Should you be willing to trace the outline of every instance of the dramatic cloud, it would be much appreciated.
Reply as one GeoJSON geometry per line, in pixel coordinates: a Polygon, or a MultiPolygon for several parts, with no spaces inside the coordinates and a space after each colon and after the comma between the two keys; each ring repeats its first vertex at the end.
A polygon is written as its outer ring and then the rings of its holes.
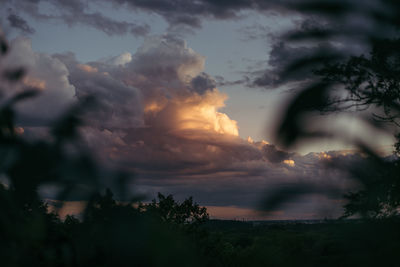
{"type": "Polygon", "coordinates": [[[57,56],[70,68],[70,81],[77,89],[78,99],[81,95],[94,94],[103,102],[102,116],[91,116],[99,119],[97,124],[99,129],[108,128],[107,132],[103,131],[104,135],[111,136],[118,132],[121,147],[114,147],[111,157],[135,161],[140,165],[148,165],[155,169],[163,167],[157,167],[158,162],[168,168],[182,164],[183,168],[190,160],[194,164],[216,158],[221,146],[244,142],[239,139],[237,123],[231,119],[225,114],[217,111],[222,107],[227,96],[217,90],[211,77],[203,72],[205,58],[187,47],[185,42],[171,36],[149,37],[133,56],[123,56],[127,59],[125,64],[115,64],[115,58],[111,59],[112,63],[102,62],[94,62],[87,64],[80,64],[66,55],[57,56]],[[173,165],[168,161],[174,161],[173,165]]]}
{"type": "MultiPolygon", "coordinates": [[[[348,189],[350,185],[343,174],[327,169],[326,161],[331,159],[330,154],[311,154],[304,156],[283,151],[265,141],[256,142],[249,138],[245,140],[240,137],[237,122],[221,111],[227,97],[216,88],[216,81],[204,71],[205,58],[187,46],[185,41],[170,35],[149,37],[134,54],[127,53],[100,61],[84,63],[80,62],[70,53],[49,56],[33,52],[28,39],[16,39],[13,43],[13,52],[9,56],[9,63],[28,66],[29,72],[24,84],[41,88],[46,99],[46,93],[52,96],[44,102],[38,98],[35,104],[20,106],[23,111],[35,106],[36,110],[30,109],[30,114],[44,117],[62,112],[62,107],[91,95],[95,96],[99,106],[83,115],[86,123],[81,132],[87,144],[97,151],[100,158],[104,163],[115,164],[136,174],[136,180],[133,189],[153,197],[156,192],[173,193],[179,200],[192,194],[201,204],[217,207],[233,205],[238,208],[256,207],[262,197],[280,186],[301,183],[314,183],[328,192],[327,188],[335,188],[336,192],[348,189]]],[[[341,196],[331,194],[320,203],[326,205],[339,202],[341,196]]],[[[307,206],[311,215],[313,199],[298,202],[297,206],[307,206]]],[[[26,119],[22,127],[30,124],[26,119]]],[[[274,213],[286,215],[281,210],[274,213]]]]}

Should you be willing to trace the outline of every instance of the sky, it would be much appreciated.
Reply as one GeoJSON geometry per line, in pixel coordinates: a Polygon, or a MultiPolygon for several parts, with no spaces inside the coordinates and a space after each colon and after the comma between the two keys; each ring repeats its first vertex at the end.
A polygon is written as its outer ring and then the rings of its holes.
{"type": "MultiPolygon", "coordinates": [[[[35,99],[18,106],[19,125],[28,138],[43,138],[43,130],[72,105],[79,103],[88,95],[94,95],[99,103],[99,108],[87,112],[81,133],[87,145],[96,152],[100,161],[132,172],[136,179],[128,186],[132,191],[153,198],[157,192],[173,194],[179,201],[191,195],[201,205],[206,205],[213,218],[234,219],[302,219],[336,217],[341,214],[342,194],[355,186],[341,171],[327,167],[333,160],[350,164],[360,158],[351,145],[327,139],[291,148],[282,148],[277,144],[276,129],[288,99],[294,96],[296,86],[309,78],[309,69],[295,76],[283,78],[279,75],[289,60],[320,48],[309,44],[291,46],[282,41],[281,37],[285,32],[313,27],[321,22],[288,10],[272,1],[215,1],[153,0],[71,1],[53,0],[20,1],[1,0],[0,24],[13,50],[2,63],[8,66],[25,66],[29,71],[22,84],[39,88],[42,94],[35,99]],[[293,188],[301,183],[313,184],[307,195],[296,199],[284,206],[264,213],[256,212],[264,197],[278,188],[293,188]]],[[[331,115],[323,126],[335,130],[340,125],[350,137],[360,132],[363,123],[351,116],[331,115]]],[[[374,137],[376,146],[390,152],[393,139],[369,130],[363,132],[366,139],[374,137]]],[[[335,49],[346,49],[350,51],[364,51],[362,47],[342,41],[331,46],[335,49]]]]}

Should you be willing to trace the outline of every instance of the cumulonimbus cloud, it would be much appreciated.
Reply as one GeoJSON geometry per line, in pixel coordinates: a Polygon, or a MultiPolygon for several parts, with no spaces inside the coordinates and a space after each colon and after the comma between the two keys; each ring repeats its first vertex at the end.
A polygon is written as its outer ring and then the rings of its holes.
{"type": "MultiPolygon", "coordinates": [[[[18,39],[13,42],[15,51],[10,56],[10,60],[29,67],[28,79],[23,82],[43,88],[43,97],[49,94],[54,105],[40,104],[46,111],[30,111],[36,116],[61,113],[63,105],[78,102],[88,95],[94,95],[98,101],[98,109],[88,111],[84,116],[86,124],[81,131],[88,145],[94,148],[105,162],[111,162],[135,173],[137,178],[136,187],[148,193],[159,191],[174,193],[180,196],[194,195],[199,201],[208,205],[232,205],[248,207],[254,204],[268,188],[281,184],[297,182],[303,179],[308,179],[314,182],[347,188],[342,175],[327,171],[323,161],[330,157],[319,154],[311,154],[304,156],[283,151],[265,141],[257,142],[240,138],[237,122],[221,111],[227,97],[216,88],[214,79],[204,72],[205,58],[187,46],[186,42],[174,36],[167,35],[150,37],[134,54],[126,53],[116,57],[87,63],[79,62],[72,53],[48,55],[33,52],[28,39],[18,39]]],[[[29,106],[22,106],[21,110],[28,110],[29,106]]]]}

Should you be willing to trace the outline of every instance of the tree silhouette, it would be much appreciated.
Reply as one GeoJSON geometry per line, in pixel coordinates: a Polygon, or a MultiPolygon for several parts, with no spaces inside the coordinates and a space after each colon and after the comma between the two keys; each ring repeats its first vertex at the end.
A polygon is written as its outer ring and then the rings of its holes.
{"type": "Polygon", "coordinates": [[[138,209],[142,212],[147,213],[159,217],[162,221],[179,225],[197,225],[205,222],[210,218],[205,207],[201,207],[196,203],[194,203],[192,197],[187,198],[180,204],[175,201],[172,195],[165,196],[158,192],[158,201],[154,198],[151,203],[147,204],[140,204],[138,209]]]}
{"type": "Polygon", "coordinates": [[[400,46],[400,39],[383,39],[374,41],[373,48],[368,57],[363,55],[359,56],[354,56],[345,62],[328,65],[314,72],[321,77],[324,82],[335,84],[336,90],[336,97],[332,96],[323,108],[327,111],[342,111],[354,108],[358,111],[362,111],[373,107],[375,111],[372,114],[374,119],[392,124],[399,128],[400,112],[400,80],[399,76],[400,72],[400,54],[398,50],[400,46]],[[345,95],[340,96],[337,92],[343,89],[345,95]]]}
{"type": "MultiPolygon", "coordinates": [[[[394,125],[394,132],[399,132],[400,108],[400,51],[400,39],[383,39],[374,41],[372,50],[369,56],[353,56],[345,62],[327,65],[315,72],[324,82],[334,84],[336,89],[329,98],[321,111],[326,112],[336,112],[354,109],[359,112],[371,110],[373,121],[394,125]]],[[[372,156],[362,164],[370,163],[362,168],[367,168],[368,172],[358,170],[353,172],[353,177],[363,182],[364,188],[357,192],[352,192],[345,195],[349,202],[345,206],[345,216],[350,216],[358,213],[366,217],[388,217],[399,214],[397,210],[400,205],[399,159],[385,160],[372,156]]],[[[395,133],[397,141],[394,145],[395,154],[400,155],[400,135],[395,133]]]]}
{"type": "MultiPolygon", "coordinates": [[[[400,144],[399,124],[400,114],[400,101],[399,76],[400,70],[399,41],[398,37],[400,6],[399,1],[383,0],[369,1],[369,5],[363,6],[357,1],[327,1],[306,0],[302,1],[283,1],[284,5],[308,18],[322,23],[292,31],[284,35],[284,42],[297,46],[305,43],[310,47],[318,47],[313,54],[308,52],[290,62],[281,74],[282,79],[304,73],[304,69],[312,69],[315,75],[299,85],[293,98],[288,102],[278,126],[276,135],[282,145],[289,147],[301,142],[313,141],[317,138],[330,138],[352,143],[364,157],[358,164],[349,165],[333,165],[346,173],[360,185],[359,191],[347,193],[348,203],[345,207],[345,217],[357,214],[366,217],[380,218],[396,215],[399,205],[399,160],[395,157],[386,158],[380,156],[379,152],[374,146],[374,140],[364,140],[360,135],[350,138],[345,135],[345,129],[337,129],[333,132],[314,122],[315,116],[338,112],[350,111],[371,128],[393,134],[397,140],[393,149],[399,154],[400,144]],[[365,50],[350,51],[345,49],[340,50],[334,44],[338,42],[365,48],[370,47],[370,55],[361,55],[365,50]],[[360,27],[361,20],[366,27],[360,27]]],[[[304,190],[311,185],[301,184],[289,191],[279,190],[267,197],[266,206],[269,207],[311,191],[316,194],[314,189],[304,190]]]]}

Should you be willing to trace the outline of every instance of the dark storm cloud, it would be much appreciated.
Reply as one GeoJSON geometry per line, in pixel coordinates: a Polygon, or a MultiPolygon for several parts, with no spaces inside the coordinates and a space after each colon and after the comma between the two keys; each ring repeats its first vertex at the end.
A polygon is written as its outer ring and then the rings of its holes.
{"type": "MultiPolygon", "coordinates": [[[[236,19],[242,16],[241,12],[250,10],[260,12],[272,10],[283,10],[281,1],[277,0],[270,1],[256,0],[236,0],[232,1],[208,0],[189,1],[185,0],[113,0],[109,1],[97,0],[90,3],[110,4],[112,8],[121,9],[128,9],[134,11],[142,11],[147,12],[161,16],[169,23],[172,28],[179,28],[179,25],[192,28],[200,28],[204,19],[209,18],[224,20],[229,19],[236,19]]],[[[22,11],[32,17],[42,20],[61,20],[69,25],[82,24],[89,25],[110,35],[119,35],[129,33],[140,36],[148,33],[150,29],[148,25],[122,21],[110,18],[101,13],[90,11],[91,7],[87,1],[81,0],[66,1],[62,0],[48,1],[50,0],[37,0],[33,1],[23,0],[19,1],[5,0],[4,4],[11,8],[22,11]],[[47,14],[40,11],[39,5],[44,4],[52,6],[56,8],[55,13],[47,14]]]]}
{"type": "Polygon", "coordinates": [[[262,150],[263,150],[264,155],[270,162],[275,163],[279,163],[289,159],[291,157],[291,153],[285,152],[287,151],[280,150],[275,147],[275,145],[265,144],[267,145],[264,145],[262,150]]]}
{"type": "Polygon", "coordinates": [[[254,78],[253,85],[255,86],[271,88],[294,82],[303,82],[313,77],[313,70],[314,70],[321,66],[320,62],[309,62],[301,68],[297,69],[292,72],[287,72],[294,63],[300,60],[312,59],[315,56],[320,55],[327,58],[333,57],[334,55],[338,54],[339,49],[329,43],[321,44],[317,46],[306,46],[294,47],[289,45],[283,41],[277,42],[279,43],[274,44],[270,52],[268,62],[269,68],[266,70],[257,71],[252,73],[254,75],[259,77],[254,78]]]}
{"type": "MultiPolygon", "coordinates": [[[[394,26],[398,16],[394,11],[397,3],[389,1],[370,0],[364,1],[362,5],[357,1],[341,0],[343,1],[287,1],[288,7],[298,15],[293,24],[293,28],[280,36],[268,36],[274,44],[269,52],[269,67],[248,73],[254,79],[250,86],[269,88],[275,88],[280,86],[306,82],[313,78],[312,72],[327,63],[334,63],[350,56],[358,56],[370,52],[371,40],[378,38],[390,38],[398,34],[398,29],[394,26]]],[[[256,38],[260,35],[249,34],[248,39],[256,38]]]]}
{"type": "Polygon", "coordinates": [[[61,16],[61,19],[65,21],[69,25],[73,25],[79,23],[91,26],[99,30],[104,32],[109,35],[122,35],[130,33],[136,36],[143,36],[150,32],[150,27],[147,25],[141,25],[124,21],[117,21],[104,16],[99,13],[85,13],[74,13],[68,14],[61,16]]]}
{"type": "Polygon", "coordinates": [[[18,25],[24,29],[31,29],[23,18],[12,13],[11,10],[18,10],[22,13],[27,14],[35,19],[42,20],[62,21],[68,25],[73,26],[79,24],[90,26],[104,32],[109,35],[117,35],[132,34],[136,36],[145,36],[150,30],[149,25],[117,20],[110,18],[99,12],[91,12],[89,6],[86,1],[82,1],[78,0],[74,1],[64,1],[60,0],[52,1],[41,0],[35,1],[9,1],[5,1],[5,6],[9,7],[7,14],[10,22],[10,16],[14,24],[18,25]],[[39,5],[43,3],[51,5],[57,9],[53,12],[48,14],[40,11],[39,5]]]}
{"type": "MultiPolygon", "coordinates": [[[[278,36],[268,35],[273,43],[272,47],[268,55],[267,68],[259,69],[255,68],[247,73],[247,76],[252,77],[251,82],[247,84],[251,87],[275,88],[284,85],[289,85],[292,83],[300,83],[309,81],[315,77],[313,72],[325,63],[345,58],[352,55],[358,55],[368,51],[364,41],[358,39],[355,35],[350,39],[346,36],[346,32],[356,30],[344,29],[345,24],[325,18],[316,16],[304,16],[295,22],[295,27],[278,36]]],[[[357,25],[352,26],[357,28],[357,25]]]]}
{"type": "Polygon", "coordinates": [[[231,81],[225,79],[224,77],[220,76],[216,76],[215,78],[217,86],[219,87],[226,86],[231,86],[238,85],[249,84],[252,80],[247,76],[243,76],[242,79],[231,81]]]}
{"type": "Polygon", "coordinates": [[[184,199],[189,192],[196,200],[205,205],[218,206],[235,206],[245,208],[261,207],[261,200],[265,197],[277,194],[285,194],[286,204],[285,211],[296,209],[303,214],[313,211],[312,217],[317,217],[321,214],[314,213],[320,208],[329,209],[334,209],[335,213],[330,213],[329,216],[341,216],[342,194],[357,186],[346,178],[347,174],[345,172],[329,167],[329,164],[336,164],[345,161],[349,164],[355,164],[362,159],[357,153],[340,154],[342,152],[328,152],[326,153],[312,153],[305,155],[292,155],[295,163],[292,167],[285,164],[272,165],[262,161],[253,161],[242,159],[242,162],[236,162],[234,166],[222,168],[209,173],[191,173],[171,172],[168,176],[158,175],[151,173],[141,173],[136,184],[151,197],[159,191],[173,194],[179,199],[184,199]]]}
{"type": "Polygon", "coordinates": [[[205,92],[209,90],[212,90],[217,87],[216,81],[209,75],[203,72],[191,80],[191,87],[192,87],[194,91],[199,92],[197,93],[202,94],[205,92]]]}
{"type": "Polygon", "coordinates": [[[12,13],[8,15],[7,19],[11,27],[16,28],[20,30],[25,33],[29,34],[33,34],[35,31],[24,19],[16,14],[12,13]]]}
{"type": "Polygon", "coordinates": [[[262,11],[278,8],[278,1],[246,0],[235,0],[231,1],[209,0],[192,1],[180,0],[152,0],[148,1],[136,0],[114,0],[114,2],[120,5],[126,4],[125,5],[135,10],[142,10],[158,14],[165,18],[170,24],[185,24],[194,27],[198,27],[201,25],[202,19],[209,17],[217,19],[234,19],[239,17],[241,11],[249,10],[262,11]]]}

